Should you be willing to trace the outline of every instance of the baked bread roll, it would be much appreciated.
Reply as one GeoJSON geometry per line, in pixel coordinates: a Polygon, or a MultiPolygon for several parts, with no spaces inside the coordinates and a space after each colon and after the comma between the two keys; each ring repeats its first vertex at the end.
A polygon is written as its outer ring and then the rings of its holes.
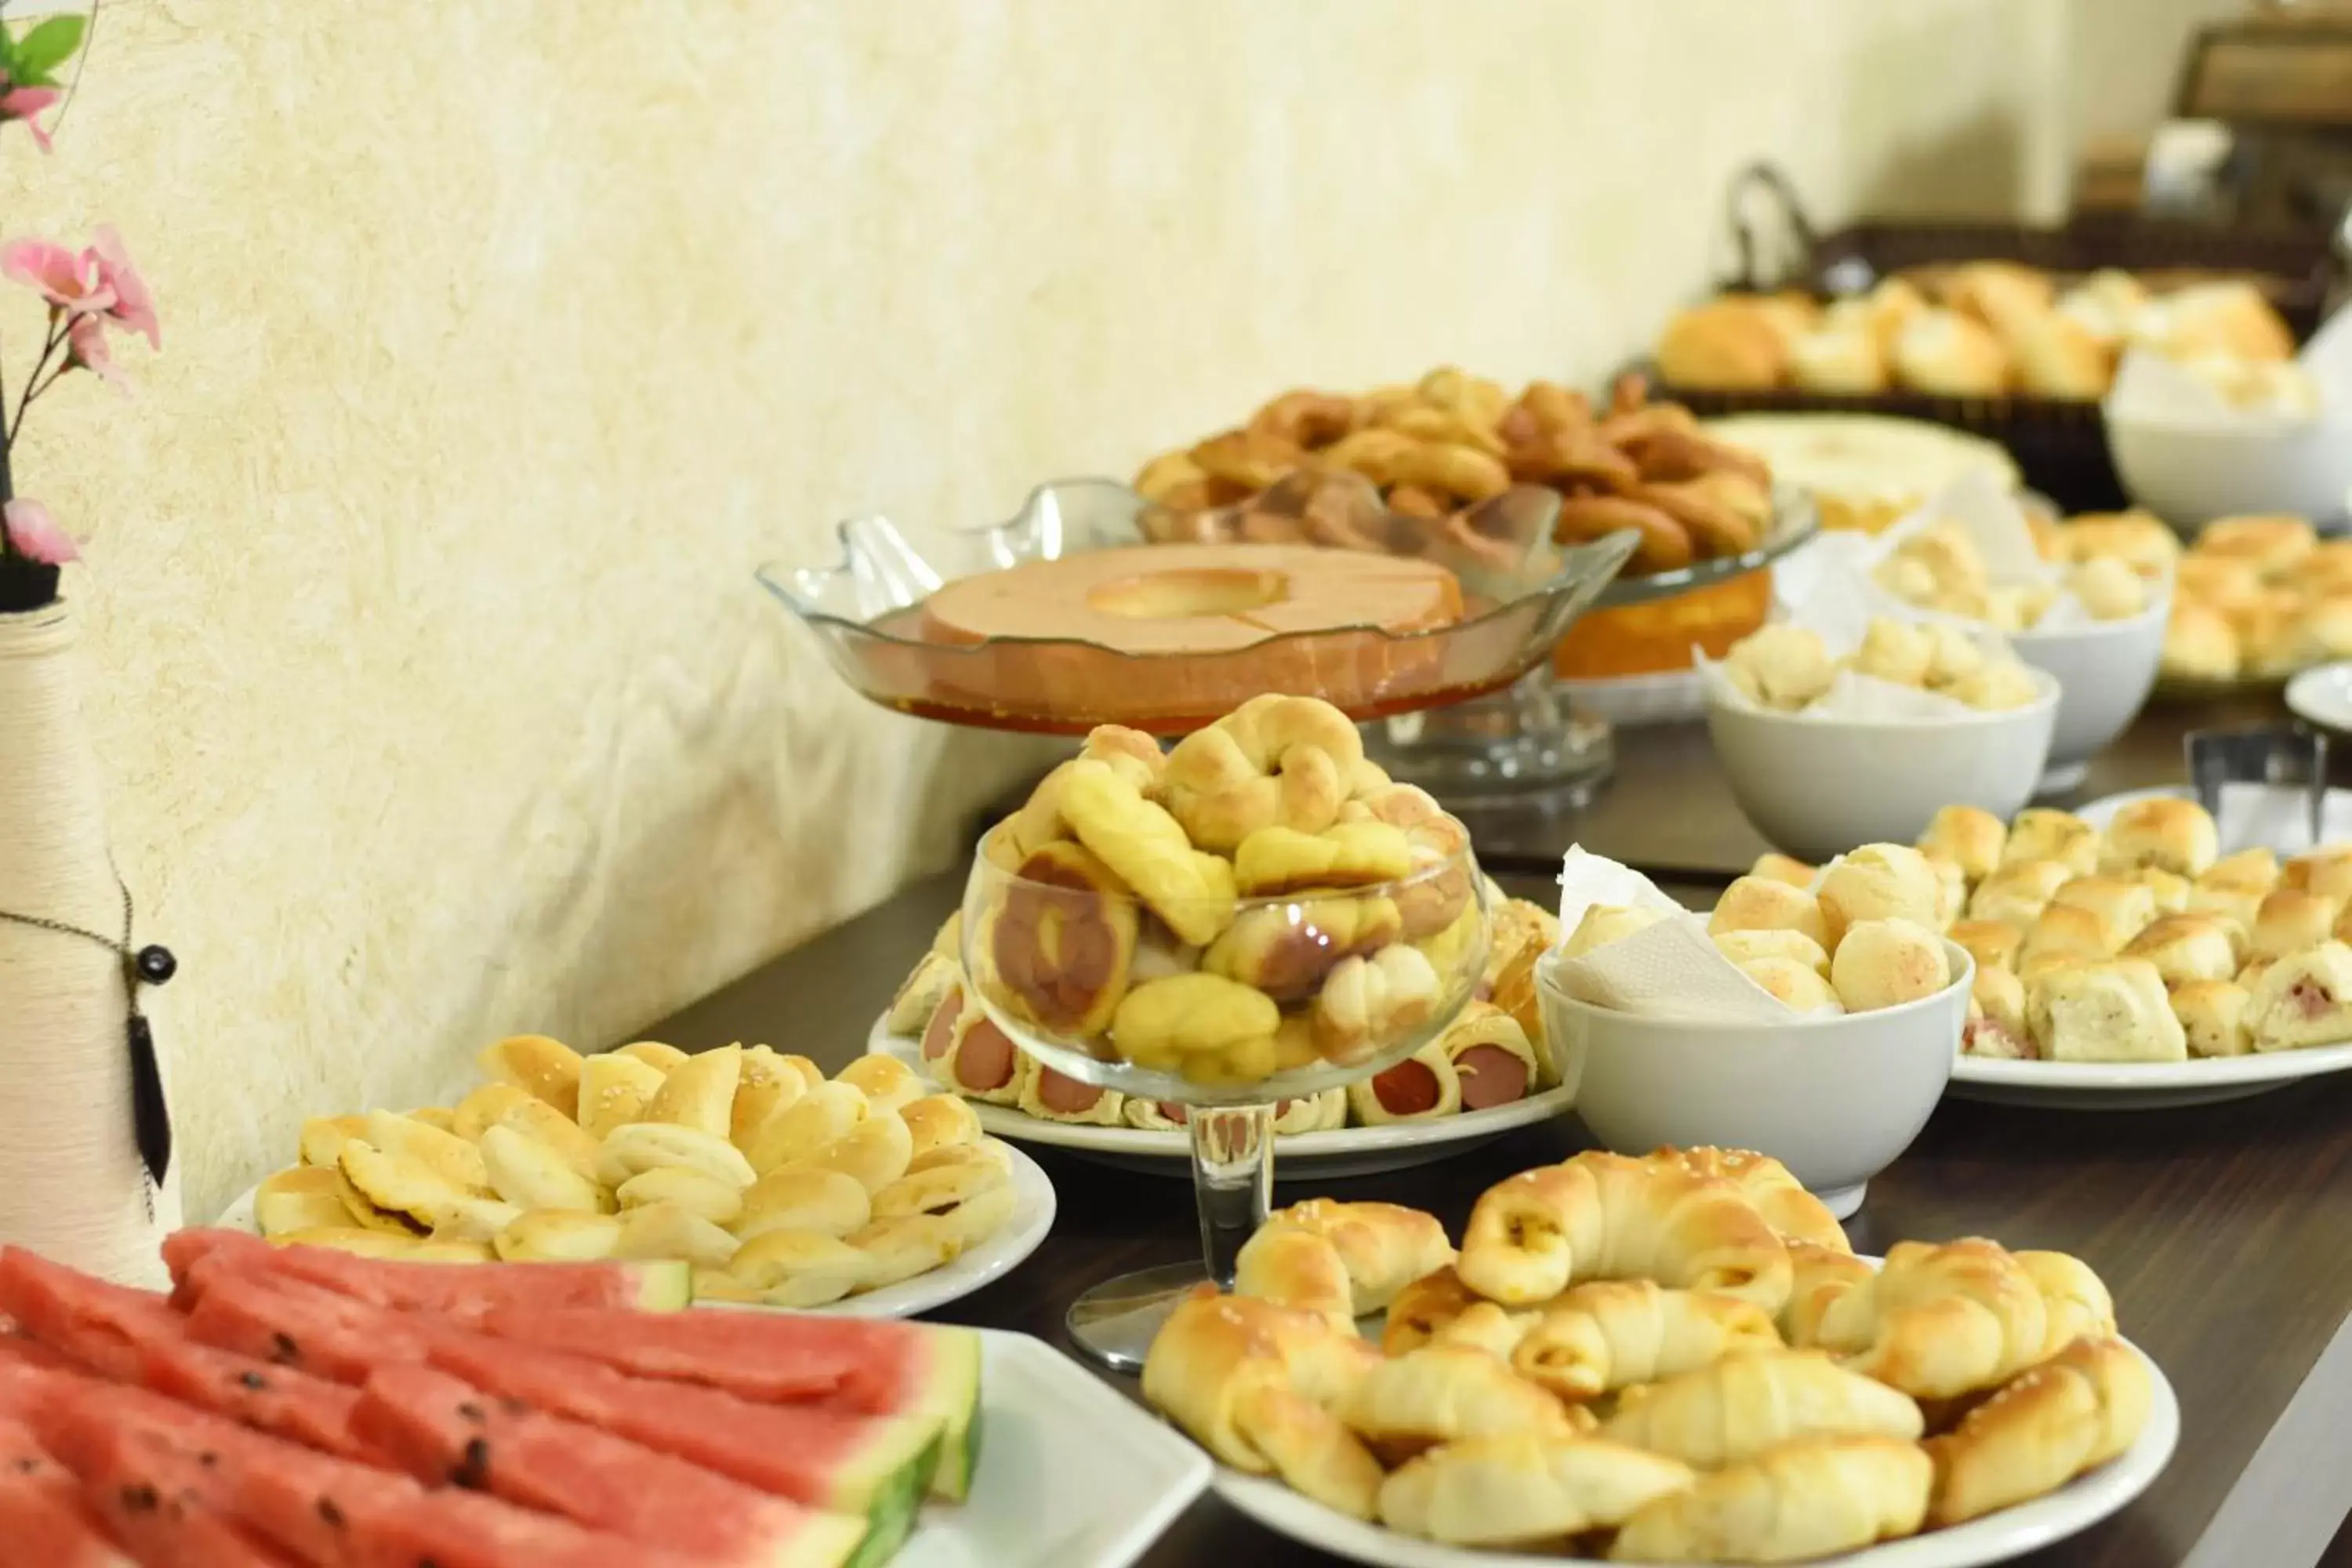
{"type": "Polygon", "coordinates": [[[1947,805],[1937,812],[1916,846],[1925,854],[1944,858],[1958,866],[1971,884],[1990,874],[2000,864],[2009,830],[1995,815],[1971,805],[1947,805]]]}
{"type": "Polygon", "coordinates": [[[1874,1278],[1876,1270],[1847,1250],[1792,1240],[1787,1245],[1791,1265],[1791,1284],[1789,1298],[1776,1316],[1776,1323],[1785,1342],[1791,1346],[1809,1346],[1817,1342],[1821,1320],[1836,1302],[1874,1278]]]}
{"type": "Polygon", "coordinates": [[[2231,933],[2233,942],[2242,953],[2250,948],[2251,935],[2266,892],[2210,882],[2201,879],[2191,888],[2187,912],[2212,917],[2231,933]]]}
{"type": "Polygon", "coordinates": [[[2012,823],[2003,857],[2003,866],[2032,861],[2056,861],[2070,867],[2075,875],[2088,875],[2096,870],[2102,842],[2097,829],[2074,814],[2053,808],[2030,807],[2019,813],[2012,823]]]}
{"type": "Polygon", "coordinates": [[[2352,1040],[2352,947],[2330,939],[2314,949],[2275,961],[2252,984],[2248,1007],[2248,1027],[2256,1051],[2286,1050],[2352,1040]]]}
{"type": "Polygon", "coordinates": [[[1818,634],[1808,627],[1777,622],[1769,623],[1734,644],[1722,663],[1723,673],[1742,694],[1758,706],[1787,712],[1801,710],[1829,691],[1836,679],[1837,668],[1818,634]]]}
{"type": "Polygon", "coordinates": [[[2241,962],[2230,931],[2221,921],[2208,916],[2184,914],[2159,919],[2145,928],[2122,948],[2124,956],[2147,959],[2168,988],[2230,979],[2241,962]]]}
{"type": "Polygon", "coordinates": [[[2077,874],[2068,864],[2053,860],[2011,861],[2006,862],[1979,884],[1969,901],[1968,915],[1970,920],[2006,923],[2021,929],[2032,926],[2048,905],[2058,889],[2077,874]]]}
{"type": "Polygon", "coordinates": [[[2144,868],[2133,875],[2145,886],[2149,888],[2158,918],[2179,915],[2186,911],[2193,887],[2189,879],[2155,868],[2144,868]]]}
{"type": "Polygon", "coordinates": [[[1832,982],[1840,1002],[1848,1012],[1864,1012],[1899,1005],[1935,994],[1951,984],[1949,961],[1942,940],[1929,929],[1906,919],[1864,920],[1848,927],[1832,957],[1832,982]]]}
{"type": "Polygon", "coordinates": [[[1963,918],[1969,892],[1969,883],[1964,872],[1958,863],[1930,853],[1924,858],[1937,878],[1938,894],[1937,919],[1932,928],[1937,934],[1945,933],[1963,918]]]}
{"type": "Polygon", "coordinates": [[[2152,1382],[2138,1353],[2118,1339],[2078,1339],[2049,1362],[2021,1374],[1964,1416],[1955,1430],[1923,1445],[1936,1472],[1928,1519],[1937,1527],[1948,1527],[2048,1493],[2127,1451],[2146,1424],[2152,1397],[2152,1382]]]}
{"type": "Polygon", "coordinates": [[[1399,1357],[1434,1341],[1450,1325],[1484,1299],[1463,1283],[1455,1268],[1450,1265],[1407,1283],[1389,1304],[1381,1348],[1389,1357],[1399,1357]]]}
{"type": "Polygon", "coordinates": [[[2248,990],[2226,977],[2179,984],[2170,993],[2174,1012],[2184,1031],[2188,1054],[2197,1058],[2248,1054],[2253,1047],[2248,1019],[2251,999],[2248,990]]]}
{"type": "Polygon", "coordinates": [[[1717,1290],[1776,1310],[1789,1289],[1790,1266],[1784,1243],[1734,1185],[1605,1153],[1586,1152],[1558,1165],[1521,1173],[1489,1188],[1473,1208],[1456,1269],[1468,1288],[1505,1306],[1522,1307],[1548,1300],[1586,1279],[1649,1278],[1674,1288],[1717,1290]]]}
{"type": "Polygon", "coordinates": [[[2028,1020],[2042,1059],[2100,1062],[2185,1060],[2186,1037],[2171,1010],[2161,975],[2146,958],[2118,958],[2056,969],[2028,984],[2028,1020]]]}
{"type": "Polygon", "coordinates": [[[2116,952],[2156,919],[2155,895],[2151,889],[2135,879],[2120,876],[2095,875],[2078,877],[2063,885],[2053,897],[2053,907],[2074,907],[2092,913],[2099,921],[2107,952],[2116,952]]]}
{"type": "Polygon", "coordinates": [[[2292,858],[2281,869],[2280,883],[2284,888],[2305,891],[2341,901],[2352,898],[2352,846],[2328,846],[2292,858]]]}
{"type": "Polygon", "coordinates": [[[1745,976],[1794,1013],[1804,1015],[1842,1013],[1846,1010],[1829,980],[1820,971],[1803,961],[1781,956],[1766,956],[1738,963],[1737,966],[1745,976]]]}
{"type": "Polygon", "coordinates": [[[1457,1546],[1488,1548],[1540,1547],[1587,1531],[1614,1527],[1641,1506],[1689,1487],[1695,1479],[1689,1468],[1669,1458],[1589,1437],[1559,1439],[1525,1433],[1467,1439],[1415,1458],[1387,1478],[1381,1489],[1378,1510],[1382,1522],[1407,1534],[1457,1546]]]}
{"type": "Polygon", "coordinates": [[[1828,931],[1827,945],[1834,957],[1846,928],[1861,921],[1897,919],[1935,930],[1943,896],[1940,879],[1921,852],[1906,845],[1876,844],[1864,846],[1840,859],[1822,875],[1818,899],[1828,931]]]}
{"type": "Polygon", "coordinates": [[[1851,1252],[1851,1244],[1839,1222],[1780,1161],[1753,1151],[1696,1146],[1680,1149],[1661,1147],[1643,1159],[1652,1167],[1679,1169],[1699,1176],[1723,1179],[1734,1184],[1776,1232],[1789,1241],[1799,1241],[1841,1252],[1851,1252]]]}
{"type": "Polygon", "coordinates": [[[2011,971],[1980,967],[1976,972],[1971,989],[1969,1016],[1963,1028],[1964,1053],[1994,1059],[2034,1059],[2037,1054],[2026,1019],[2024,983],[2011,971]]]}
{"type": "Polygon", "coordinates": [[[1178,1306],[1150,1345],[1141,1378],[1144,1398],[1222,1462],[1251,1475],[1276,1475],[1302,1494],[1355,1518],[1372,1518],[1382,1477],[1380,1464],[1329,1411],[1381,1359],[1379,1351],[1352,1334],[1339,1333],[1318,1316],[1243,1298],[1220,1296],[1206,1289],[1178,1306]]]}
{"type": "Polygon", "coordinates": [[[2089,910],[2053,902],[2029,928],[2019,953],[2016,968],[2020,977],[2030,984],[2053,969],[2075,963],[2105,958],[2114,952],[2105,924],[2089,910]]]}
{"type": "Polygon", "coordinates": [[[1695,1467],[1709,1469],[1750,1459],[1792,1439],[1810,1436],[1873,1435],[1915,1442],[1926,1428],[1917,1403],[1895,1388],[1839,1365],[1822,1352],[1772,1350],[1734,1353],[1643,1389],[1622,1401],[1616,1413],[1600,1426],[1602,1437],[1671,1456],[1695,1467]]]}
{"type": "Polygon", "coordinates": [[[1542,1076],[1536,1050],[1517,1021],[1490,1004],[1472,1002],[1437,1042],[1457,1078],[1459,1104],[1465,1111],[1477,1111],[1523,1100],[1542,1076]]]}
{"type": "MultiPolygon", "coordinates": [[[[1328,1249],[1341,1269],[1347,1285],[1350,1331],[1354,1317],[1386,1310],[1406,1286],[1454,1263],[1454,1250],[1440,1222],[1425,1213],[1389,1203],[1308,1200],[1273,1212],[1245,1249],[1274,1232],[1297,1233],[1313,1238],[1328,1249]]],[[[1277,1290],[1240,1289],[1240,1293],[1294,1304],[1277,1290]]]]}
{"type": "Polygon", "coordinates": [[[1829,938],[1821,906],[1811,892],[1781,881],[1748,876],[1737,879],[1724,890],[1711,914],[1707,928],[1710,934],[1743,931],[1790,931],[1800,932],[1826,947],[1829,938]]]}
{"type": "Polygon", "coordinates": [[[1040,1120],[1075,1125],[1123,1126],[1125,1095],[1078,1080],[1024,1053],[1014,1103],[1024,1112],[1040,1120]]]}
{"type": "Polygon", "coordinates": [[[1926,1454],[1912,1443],[1875,1436],[1811,1438],[1701,1479],[1689,1489],[1663,1496],[1633,1514],[1620,1530],[1609,1553],[1612,1561],[1692,1563],[1759,1563],[1797,1562],[1840,1554],[1916,1533],[1927,1511],[1934,1468],[1926,1454]]]}
{"type": "Polygon", "coordinates": [[[2093,332],[2072,317],[2051,310],[2023,326],[2010,341],[2021,388],[2031,395],[2077,401],[2095,401],[2105,395],[2111,376],[2111,361],[2093,332]]]}
{"type": "Polygon", "coordinates": [[[2042,1357],[2048,1336],[2048,1306],[2032,1275],[2007,1251],[1990,1241],[1971,1238],[1945,1244],[1895,1243],[1877,1273],[1827,1300],[1810,1336],[1812,1345],[1840,1355],[1840,1365],[1919,1399],[1948,1399],[1996,1385],[2042,1357]]]}
{"type": "Polygon", "coordinates": [[[1852,395],[1872,395],[1887,390],[1889,372],[1876,338],[1865,326],[1839,324],[1807,332],[1792,342],[1789,349],[1790,370],[1795,385],[1808,391],[1852,395]]]}
{"type": "Polygon", "coordinates": [[[1969,952],[1980,972],[1986,969],[2013,969],[2025,934],[2018,926],[2000,921],[1971,919],[1957,922],[1948,932],[1950,939],[1969,952]]]}
{"type": "Polygon", "coordinates": [[[1509,1357],[1519,1374],[1564,1400],[1581,1402],[1623,1388],[1695,1372],[1736,1351],[1778,1351],[1782,1343],[1769,1316],[1752,1303],[1703,1292],[1667,1290],[1648,1280],[1591,1282],[1573,1288],[1518,1338],[1509,1357]]]}
{"type": "Polygon", "coordinates": [[[2042,699],[2042,688],[2031,671],[2021,663],[2004,660],[1986,663],[1947,687],[1946,694],[1968,706],[1985,711],[1998,711],[2030,706],[2042,699]]]}
{"type": "Polygon", "coordinates": [[[1726,297],[1681,311],[1669,320],[1657,342],[1655,356],[1660,377],[1668,385],[1720,391],[1758,391],[1776,388],[1787,379],[1789,345],[1769,314],[1748,298],[1726,297]]]}
{"type": "Polygon", "coordinates": [[[2046,1250],[2029,1250],[2011,1254],[2043,1297],[2048,1323],[2041,1359],[2047,1360],[2080,1339],[2105,1337],[2116,1333],[2116,1322],[2112,1295],[2095,1271],[2072,1255],[2046,1250]]]}
{"type": "Polygon", "coordinates": [[[1441,1119],[1457,1114],[1463,1108],[1460,1078],[1440,1038],[1432,1041],[1377,1075],[1345,1086],[1350,1111],[1360,1125],[1375,1126],[1441,1119]]]}
{"type": "Polygon", "coordinates": [[[2338,899],[2284,883],[2262,900],[2249,935],[2248,952],[2252,958],[2277,959],[2329,940],[2342,907],[2338,899]]]}
{"type": "Polygon", "coordinates": [[[1933,395],[1958,397],[1997,396],[2005,391],[2010,371],[2010,357],[1991,331],[1972,320],[1951,311],[1929,308],[1906,321],[1895,338],[1892,357],[1899,382],[1910,389],[1933,395]]]}
{"type": "Polygon", "coordinates": [[[890,1034],[903,1037],[919,1037],[935,1009],[961,977],[959,961],[927,951],[918,961],[894,997],[886,1020],[886,1027],[890,1034]]]}
{"type": "Polygon", "coordinates": [[[1811,969],[1826,981],[1830,967],[1829,954],[1820,942],[1800,931],[1784,930],[1724,931],[1712,936],[1717,949],[1736,964],[1744,966],[1755,961],[1769,959],[1789,961],[1811,969]]]}
{"type": "Polygon", "coordinates": [[[1333,1413],[1385,1463],[1396,1466],[1431,1448],[1465,1439],[1519,1433],[1559,1439],[1573,1436],[1580,1428],[1559,1401],[1481,1349],[1441,1342],[1373,1364],[1340,1395],[1333,1413]]]}
{"type": "Polygon", "coordinates": [[[1934,655],[1933,638],[1925,626],[1887,616],[1874,616],[1867,623],[1865,633],[1849,663],[1855,673],[1896,684],[1916,688],[1926,686],[1934,655]]]}
{"type": "Polygon", "coordinates": [[[2226,889],[2264,895],[2279,884],[2283,871],[2273,850],[2258,846],[2221,858],[2193,879],[2200,889],[2226,889]]]}
{"type": "Polygon", "coordinates": [[[1654,909],[1596,905],[1589,906],[1563,948],[1564,957],[1580,957],[1596,949],[1624,939],[1667,919],[1666,911],[1654,909]]]}
{"type": "Polygon", "coordinates": [[[1795,858],[1775,852],[1768,852],[1758,858],[1748,872],[1749,876],[1784,882],[1810,889],[1818,875],[1817,868],[1795,858]]]}

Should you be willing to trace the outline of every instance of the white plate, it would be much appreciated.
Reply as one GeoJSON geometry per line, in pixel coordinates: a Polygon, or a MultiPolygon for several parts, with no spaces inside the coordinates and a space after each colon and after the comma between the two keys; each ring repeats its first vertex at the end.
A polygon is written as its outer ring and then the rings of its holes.
{"type": "Polygon", "coordinates": [[[1960,1099],[2078,1110],[2152,1110],[2229,1100],[2282,1088],[2303,1079],[2352,1068],[2352,1042],[2294,1050],[2165,1063],[2078,1063],[1960,1057],[1947,1092],[1960,1099]]]}
{"type": "MultiPolygon", "coordinates": [[[[823,1314],[863,1318],[904,1318],[926,1311],[972,1293],[1013,1269],[1037,1248],[1050,1230],[1057,1208],[1051,1178],[1019,1149],[1009,1149],[1016,1207],[1001,1229],[944,1267],[894,1285],[820,1308],[801,1310],[823,1314]]],[[[230,1205],[215,1222],[220,1227],[260,1234],[254,1212],[255,1191],[248,1191],[230,1205]]],[[[763,1310],[740,1303],[705,1303],[745,1310],[763,1310]]]]}
{"type": "Polygon", "coordinates": [[[1558,689],[1577,709],[1624,728],[1697,721],[1705,716],[1706,698],[1703,677],[1696,668],[1601,679],[1563,679],[1557,682],[1558,689]]]}
{"type": "MultiPolygon", "coordinates": [[[[1812,1568],[1962,1568],[2006,1561],[2073,1535],[2116,1512],[2148,1489],[2168,1462],[2180,1435],[2177,1398],[2160,1369],[2141,1352],[2151,1375],[2152,1394],[2147,1420],[2136,1444],[2116,1460],[2053,1493],[1970,1522],[1815,1563],[1812,1568]]],[[[1356,1562],[1383,1568],[1561,1568],[1562,1564],[1593,1560],[1448,1547],[1358,1521],[1314,1502],[1274,1479],[1247,1476],[1219,1466],[1213,1485],[1223,1498],[1271,1530],[1356,1562]]]]}
{"type": "Polygon", "coordinates": [[[1139,1556],[1207,1486],[1213,1467],[1206,1455],[1178,1431],[1160,1422],[1068,1357],[1030,1336],[982,1330],[983,1439],[970,1498],[963,1505],[926,1507],[921,1527],[893,1561],[893,1568],[1123,1568],[1139,1556]]]}
{"type": "MultiPolygon", "coordinates": [[[[2309,837],[2308,791],[2300,786],[2253,783],[2225,784],[2217,822],[2223,853],[2263,846],[2285,855],[2299,854],[2315,847],[2309,837]]],[[[2194,792],[2184,784],[2126,792],[2103,797],[2077,809],[2077,816],[2104,831],[2117,812],[2127,804],[2152,798],[2195,799],[2194,792]]],[[[2322,843],[2352,839],[2352,790],[2329,789],[2323,803],[2322,843]]]]}
{"type": "Polygon", "coordinates": [[[2306,669],[2295,675],[2285,686],[2284,700],[2291,712],[2309,722],[2334,731],[2352,731],[2352,661],[2339,661],[2306,669]]]}
{"type": "MultiPolygon", "coordinates": [[[[1561,1086],[1503,1106],[1433,1121],[1280,1136],[1275,1145],[1278,1177],[1340,1178],[1405,1168],[1452,1157],[1507,1131],[1568,1112],[1571,1093],[1561,1086]]],[[[970,1101],[985,1132],[1000,1139],[1060,1148],[1085,1158],[1145,1173],[1180,1178],[1190,1175],[1191,1140],[1186,1132],[1045,1121],[1011,1107],[970,1101]]],[[[891,1035],[879,1018],[869,1034],[868,1054],[892,1056],[922,1072],[919,1040],[891,1035]]]]}

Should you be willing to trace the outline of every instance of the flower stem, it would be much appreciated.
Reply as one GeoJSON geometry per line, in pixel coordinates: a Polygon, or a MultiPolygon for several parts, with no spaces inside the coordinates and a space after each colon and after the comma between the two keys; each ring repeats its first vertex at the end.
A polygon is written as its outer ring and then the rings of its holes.
{"type": "Polygon", "coordinates": [[[31,402],[56,382],[68,366],[60,363],[45,383],[41,378],[42,372],[47,370],[60,345],[66,341],[69,319],[61,312],[53,311],[49,335],[34,370],[27,375],[15,417],[7,424],[5,437],[0,437],[0,448],[12,449],[31,402]]]}

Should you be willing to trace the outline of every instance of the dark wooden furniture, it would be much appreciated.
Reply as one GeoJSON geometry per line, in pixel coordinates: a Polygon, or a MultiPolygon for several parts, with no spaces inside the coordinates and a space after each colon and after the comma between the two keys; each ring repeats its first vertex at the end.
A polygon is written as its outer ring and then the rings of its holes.
{"type": "MultiPolygon", "coordinates": [[[[1853,1227],[1858,1243],[1874,1251],[1894,1239],[1989,1234],[2013,1245],[2065,1248],[2092,1261],[2114,1289],[2125,1329],[2165,1366],[2184,1407],[2181,1447],[2158,1485],[2116,1518],[2022,1561],[2067,1568],[2302,1568],[2322,1561],[2352,1496],[2352,1076],[2219,1106],[2176,1111],[2105,1115],[2022,1110],[1947,1100],[1909,1153],[1874,1182],[1853,1227]]],[[[1685,900],[1702,906],[1759,850],[1715,773],[1702,730],[1626,733],[1617,787],[1588,811],[1556,817],[1530,812],[1480,826],[1507,886],[1538,899],[1569,841],[1646,867],[1685,900]]],[[[863,1049],[869,1026],[961,892],[961,875],[926,881],[649,1031],[688,1048],[761,1039],[836,1068],[863,1049]]],[[[1063,1308],[1083,1287],[1118,1271],[1198,1256],[1192,1199],[1180,1180],[1119,1172],[1039,1151],[1061,1197],[1055,1230],[1033,1259],[1002,1281],[939,1312],[940,1319],[1027,1332],[1060,1344],[1063,1308]]],[[[1285,1189],[1285,1200],[1319,1193],[1412,1203],[1459,1226],[1479,1192],[1504,1174],[1573,1152],[1580,1131],[1569,1119],[1519,1132],[1445,1163],[1390,1175],[1285,1189]]],[[[1267,1533],[1210,1496],[1194,1505],[1143,1561],[1156,1568],[1213,1563],[1306,1565],[1339,1561],[1267,1533]]],[[[2155,710],[2093,773],[2094,793],[2179,779],[2180,733],[2218,716],[2155,710]]],[[[2219,717],[2241,723],[2278,717],[2259,703],[2219,717]]]]}

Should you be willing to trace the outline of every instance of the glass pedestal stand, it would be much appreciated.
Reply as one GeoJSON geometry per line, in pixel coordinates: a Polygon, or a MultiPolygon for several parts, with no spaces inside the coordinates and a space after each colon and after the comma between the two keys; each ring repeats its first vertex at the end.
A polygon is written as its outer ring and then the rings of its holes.
{"type": "Polygon", "coordinates": [[[1451,706],[1422,710],[1362,725],[1367,755],[1399,781],[1422,787],[1447,806],[1468,810],[1527,805],[1570,810],[1589,803],[1614,769],[1612,731],[1607,721],[1574,712],[1548,667],[1539,668],[1499,693],[1451,706]]]}
{"type": "Polygon", "coordinates": [[[1264,1222],[1270,1209],[1273,1181],[1274,1106],[1264,1104],[1192,1108],[1188,1115],[1202,1250],[1202,1262],[1160,1266],[1115,1277],[1087,1289],[1068,1308],[1065,1324],[1073,1344],[1088,1359],[1115,1372],[1139,1373],[1151,1342],[1177,1304],[1206,1283],[1226,1291],[1233,1288],[1238,1251],[1264,1222]]]}

